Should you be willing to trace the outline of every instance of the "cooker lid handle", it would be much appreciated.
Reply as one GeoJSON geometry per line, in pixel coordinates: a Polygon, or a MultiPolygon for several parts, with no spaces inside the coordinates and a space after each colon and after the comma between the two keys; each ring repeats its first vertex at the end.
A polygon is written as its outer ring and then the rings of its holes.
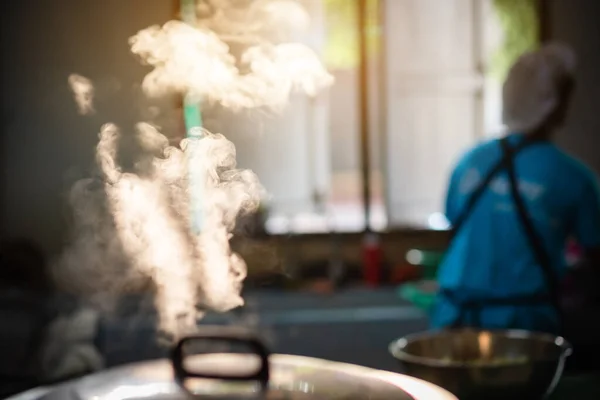
{"type": "Polygon", "coordinates": [[[255,381],[259,383],[262,391],[266,390],[268,386],[270,374],[269,367],[269,351],[257,336],[246,330],[229,327],[219,326],[217,327],[202,327],[202,329],[192,335],[182,338],[177,344],[172,352],[171,357],[175,378],[178,384],[184,388],[186,379],[209,379],[229,381],[255,381]],[[208,372],[191,371],[185,366],[186,351],[186,347],[195,344],[203,343],[210,345],[210,342],[217,343],[226,343],[232,345],[242,346],[250,351],[250,354],[257,355],[261,365],[256,370],[245,375],[231,374],[215,374],[208,372]]]}

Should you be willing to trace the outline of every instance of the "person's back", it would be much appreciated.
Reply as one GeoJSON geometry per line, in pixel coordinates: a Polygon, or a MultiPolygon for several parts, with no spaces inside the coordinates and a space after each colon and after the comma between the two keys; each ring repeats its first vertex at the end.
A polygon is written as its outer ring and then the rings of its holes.
{"type": "Polygon", "coordinates": [[[442,290],[432,320],[433,328],[455,325],[472,325],[488,328],[516,328],[552,332],[557,332],[559,321],[554,301],[544,272],[545,268],[551,269],[559,280],[565,273],[564,253],[567,239],[573,235],[585,249],[600,249],[600,202],[594,174],[585,166],[550,143],[551,135],[564,121],[573,84],[574,54],[562,46],[548,46],[537,51],[526,54],[512,67],[503,90],[504,120],[510,132],[523,132],[510,134],[504,140],[492,140],[476,146],[464,156],[453,171],[446,200],[446,214],[455,231],[453,239],[439,273],[439,283],[442,290]],[[528,215],[524,216],[513,193],[507,163],[486,185],[472,208],[467,207],[473,195],[507,153],[503,146],[513,149],[514,181],[528,215]],[[468,209],[470,214],[463,220],[463,212],[468,209]],[[530,221],[533,232],[526,233],[530,221]],[[539,240],[542,250],[535,246],[539,240]]]}
{"type": "MultiPolygon", "coordinates": [[[[545,287],[542,271],[528,242],[514,208],[507,174],[503,172],[493,179],[470,216],[457,234],[440,271],[439,282],[441,286],[473,298],[519,296],[543,292],[545,287]]],[[[597,227],[599,207],[594,175],[582,164],[546,140],[522,150],[515,159],[515,166],[518,177],[518,186],[537,231],[543,239],[546,250],[551,257],[557,276],[562,277],[565,271],[564,249],[567,238],[572,234],[585,246],[594,246],[600,243],[599,231],[597,227]]],[[[478,146],[465,156],[454,172],[448,195],[447,216],[451,222],[456,220],[472,192],[486,175],[500,160],[502,153],[498,140],[492,140],[478,146]]],[[[528,313],[521,316],[512,308],[490,310],[482,315],[482,323],[488,327],[510,325],[523,328],[532,328],[541,321],[531,321],[528,313]]],[[[456,311],[449,306],[437,317],[441,325],[456,317],[456,311]]],[[[514,145],[524,139],[522,135],[511,135],[509,141],[514,145]]],[[[540,313],[551,315],[551,309],[540,313]]]]}

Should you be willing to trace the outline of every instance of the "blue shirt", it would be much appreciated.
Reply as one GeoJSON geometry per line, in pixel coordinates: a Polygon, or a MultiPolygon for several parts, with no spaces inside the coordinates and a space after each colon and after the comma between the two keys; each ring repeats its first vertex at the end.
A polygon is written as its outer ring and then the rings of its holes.
{"type": "MultiPolygon", "coordinates": [[[[541,268],[537,263],[514,208],[507,173],[503,170],[492,181],[455,237],[440,268],[438,279],[440,287],[452,291],[465,300],[478,298],[529,295],[545,291],[545,282],[541,268]]],[[[600,247],[600,198],[595,176],[587,167],[549,142],[544,142],[526,147],[518,153],[515,163],[519,189],[535,226],[544,243],[558,276],[563,276],[566,269],[564,250],[567,239],[573,235],[583,247],[600,247]]],[[[446,200],[446,215],[451,224],[455,222],[473,191],[502,157],[502,151],[497,139],[480,144],[464,155],[452,173],[446,200]]],[[[529,306],[525,307],[501,307],[485,308],[480,315],[480,321],[484,328],[516,328],[543,331],[555,331],[557,323],[556,315],[549,306],[529,306]]],[[[434,311],[431,324],[436,328],[443,327],[453,322],[458,314],[457,305],[441,297],[434,311]]],[[[521,134],[509,135],[509,141],[513,146],[524,138],[521,134]]]]}

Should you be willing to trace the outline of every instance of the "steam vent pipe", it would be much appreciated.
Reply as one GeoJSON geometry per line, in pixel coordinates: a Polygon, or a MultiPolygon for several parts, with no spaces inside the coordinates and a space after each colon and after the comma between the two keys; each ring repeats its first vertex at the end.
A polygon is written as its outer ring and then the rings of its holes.
{"type": "MultiPolygon", "coordinates": [[[[202,125],[203,125],[200,102],[185,95],[183,102],[183,113],[186,131],[186,137],[190,140],[188,166],[190,194],[191,197],[192,227],[195,233],[201,233],[203,216],[202,213],[202,191],[204,184],[204,173],[194,161],[196,159],[197,147],[197,141],[201,139],[203,135],[202,125]]],[[[182,21],[195,27],[196,23],[196,0],[180,0],[179,9],[182,21]]]]}

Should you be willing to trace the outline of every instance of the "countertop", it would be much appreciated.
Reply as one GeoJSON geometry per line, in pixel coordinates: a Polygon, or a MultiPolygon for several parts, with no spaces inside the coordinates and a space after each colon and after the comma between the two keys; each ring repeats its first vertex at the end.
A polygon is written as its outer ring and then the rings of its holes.
{"type": "MultiPolygon", "coordinates": [[[[427,329],[427,316],[420,310],[398,297],[393,288],[374,290],[354,289],[337,292],[329,295],[301,292],[262,291],[245,293],[246,307],[239,312],[231,312],[222,314],[210,313],[201,321],[200,325],[221,325],[240,324],[255,328],[273,353],[279,353],[321,358],[366,366],[372,368],[397,371],[397,364],[387,351],[388,345],[396,338],[427,329]]],[[[109,366],[117,365],[161,357],[165,355],[164,350],[157,347],[154,338],[155,319],[147,312],[136,312],[132,315],[105,321],[99,344],[109,366]]]]}

